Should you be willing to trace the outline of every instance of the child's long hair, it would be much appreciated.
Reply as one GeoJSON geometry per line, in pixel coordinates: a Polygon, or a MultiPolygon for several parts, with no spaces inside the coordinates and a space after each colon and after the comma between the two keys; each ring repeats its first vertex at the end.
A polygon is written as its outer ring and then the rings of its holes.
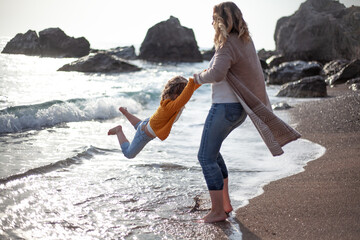
{"type": "Polygon", "coordinates": [[[163,90],[161,96],[161,100],[169,99],[174,100],[180,95],[187,84],[188,82],[188,80],[181,76],[177,76],[175,77],[174,77],[168,81],[163,90]]]}
{"type": "Polygon", "coordinates": [[[246,23],[243,18],[242,14],[240,10],[235,3],[231,2],[224,2],[214,6],[213,11],[213,26],[215,30],[215,35],[214,39],[215,49],[221,48],[225,43],[230,33],[237,33],[238,37],[245,41],[250,41],[250,36],[249,31],[246,23]]]}

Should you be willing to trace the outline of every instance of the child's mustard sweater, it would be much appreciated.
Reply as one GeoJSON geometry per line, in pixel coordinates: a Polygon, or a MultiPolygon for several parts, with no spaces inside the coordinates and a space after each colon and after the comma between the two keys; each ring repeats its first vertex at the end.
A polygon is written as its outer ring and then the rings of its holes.
{"type": "Polygon", "coordinates": [[[194,91],[202,85],[194,83],[194,78],[190,78],[186,86],[180,95],[174,100],[167,99],[160,102],[160,105],[155,113],[151,117],[149,121],[150,126],[153,130],[158,138],[162,140],[166,139],[170,133],[173,124],[177,116],[181,109],[190,99],[194,91]]]}

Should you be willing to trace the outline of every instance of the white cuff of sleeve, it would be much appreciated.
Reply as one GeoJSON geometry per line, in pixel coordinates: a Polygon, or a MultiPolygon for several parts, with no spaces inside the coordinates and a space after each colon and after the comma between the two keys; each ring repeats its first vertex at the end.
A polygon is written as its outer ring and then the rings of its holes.
{"type": "Polygon", "coordinates": [[[202,84],[199,77],[199,74],[194,74],[194,82],[197,84],[202,84]]]}

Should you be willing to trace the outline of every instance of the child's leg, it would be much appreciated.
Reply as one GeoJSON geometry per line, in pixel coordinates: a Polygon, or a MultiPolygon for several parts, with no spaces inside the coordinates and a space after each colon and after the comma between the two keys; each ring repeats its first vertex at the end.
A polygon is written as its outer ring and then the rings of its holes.
{"type": "Polygon", "coordinates": [[[128,112],[126,108],[122,107],[119,108],[119,109],[122,114],[126,117],[131,124],[135,127],[138,122],[141,121],[141,120],[132,114],[128,112]]]}
{"type": "Polygon", "coordinates": [[[120,145],[120,146],[125,157],[129,158],[129,159],[133,158],[144,148],[147,143],[153,139],[145,134],[142,129],[141,129],[144,123],[138,127],[136,132],[134,138],[131,143],[129,142],[124,134],[120,125],[116,127],[109,130],[108,135],[117,135],[120,145]]]}
{"type": "Polygon", "coordinates": [[[120,125],[118,126],[113,128],[108,131],[108,135],[117,135],[120,145],[124,143],[125,142],[129,142],[124,134],[122,130],[122,126],[120,125]]]}

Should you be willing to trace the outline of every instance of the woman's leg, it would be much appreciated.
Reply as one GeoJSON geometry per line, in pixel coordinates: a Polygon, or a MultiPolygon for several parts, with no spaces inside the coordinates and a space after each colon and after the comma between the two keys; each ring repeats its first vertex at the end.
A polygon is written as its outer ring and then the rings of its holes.
{"type": "Polygon", "coordinates": [[[226,213],[230,213],[233,209],[231,203],[229,195],[228,184],[228,173],[226,165],[221,154],[222,153],[219,153],[217,159],[217,163],[219,166],[221,170],[223,177],[224,184],[223,187],[223,203],[224,209],[226,213]]]}
{"type": "Polygon", "coordinates": [[[119,108],[120,111],[128,120],[134,127],[142,120],[138,118],[134,115],[128,112],[126,108],[122,107],[119,108]]]}
{"type": "Polygon", "coordinates": [[[219,152],[222,142],[235,127],[239,125],[241,113],[243,111],[240,104],[214,104],[210,110],[205,123],[200,147],[198,156],[209,191],[212,204],[212,208],[209,214],[202,219],[205,222],[212,222],[223,221],[228,217],[225,211],[228,211],[232,209],[228,193],[228,183],[226,166],[219,152]]]}
{"type": "Polygon", "coordinates": [[[199,221],[209,223],[218,222],[226,220],[228,216],[227,215],[224,210],[223,205],[223,190],[213,190],[209,191],[211,202],[211,211],[199,221]]]}
{"type": "Polygon", "coordinates": [[[226,178],[224,179],[223,196],[223,204],[225,213],[227,213],[227,214],[231,212],[232,212],[233,208],[231,204],[231,202],[229,194],[228,182],[228,178],[226,178]]]}

